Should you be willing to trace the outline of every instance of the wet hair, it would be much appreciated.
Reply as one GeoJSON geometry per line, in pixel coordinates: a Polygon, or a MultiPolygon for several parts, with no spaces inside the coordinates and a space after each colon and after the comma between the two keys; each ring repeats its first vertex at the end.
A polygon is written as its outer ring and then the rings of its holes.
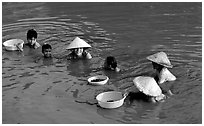
{"type": "Polygon", "coordinates": [[[34,38],[33,37],[37,39],[37,35],[38,35],[36,31],[34,29],[30,29],[29,31],[28,29],[27,36],[27,40],[30,39],[34,38]]]}
{"type": "Polygon", "coordinates": [[[109,55],[106,59],[107,65],[109,67],[116,68],[117,66],[117,62],[115,58],[116,57],[110,56],[109,55]]]}
{"type": "Polygon", "coordinates": [[[52,49],[51,45],[46,43],[45,42],[42,46],[42,53],[43,53],[45,49],[52,49]]]}
{"type": "Polygon", "coordinates": [[[155,68],[160,71],[165,67],[157,63],[153,62],[152,63],[153,67],[157,67],[155,68]]]}

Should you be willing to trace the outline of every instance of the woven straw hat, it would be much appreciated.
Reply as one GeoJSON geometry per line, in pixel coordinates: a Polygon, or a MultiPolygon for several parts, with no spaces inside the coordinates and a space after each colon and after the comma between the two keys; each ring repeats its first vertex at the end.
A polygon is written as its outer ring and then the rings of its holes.
{"type": "Polygon", "coordinates": [[[133,81],[134,84],[139,90],[140,91],[147,95],[152,96],[156,96],[154,97],[159,96],[162,94],[162,90],[161,89],[156,82],[154,78],[145,76],[140,76],[136,77],[133,81]]]}
{"type": "Polygon", "coordinates": [[[90,48],[91,46],[82,39],[81,39],[78,37],[76,37],[68,46],[66,49],[70,50],[68,49],[82,48],[90,48]]]}
{"type": "Polygon", "coordinates": [[[172,68],[173,66],[171,64],[169,59],[168,58],[166,53],[164,52],[158,52],[158,53],[148,56],[147,59],[151,61],[166,67],[168,68],[172,68]]]}

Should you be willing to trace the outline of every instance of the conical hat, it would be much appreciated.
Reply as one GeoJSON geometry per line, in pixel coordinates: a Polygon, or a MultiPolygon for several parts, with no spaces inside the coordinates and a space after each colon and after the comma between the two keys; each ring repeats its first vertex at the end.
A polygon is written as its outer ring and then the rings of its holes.
{"type": "Polygon", "coordinates": [[[173,67],[170,62],[165,52],[158,52],[158,53],[148,56],[147,59],[151,61],[166,67],[168,68],[172,68],[173,67]]]}
{"type": "Polygon", "coordinates": [[[78,37],[76,37],[68,46],[66,49],[70,49],[79,48],[90,48],[91,46],[83,40],[78,37]]]}
{"type": "Polygon", "coordinates": [[[158,96],[162,94],[162,90],[161,89],[156,82],[154,78],[150,77],[143,76],[140,76],[136,77],[133,81],[134,84],[139,90],[140,91],[147,95],[152,96],[158,96]]]}

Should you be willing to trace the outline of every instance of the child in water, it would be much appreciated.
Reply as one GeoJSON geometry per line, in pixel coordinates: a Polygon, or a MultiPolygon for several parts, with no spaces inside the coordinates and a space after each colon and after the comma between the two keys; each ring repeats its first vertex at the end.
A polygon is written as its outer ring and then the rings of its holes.
{"type": "Polygon", "coordinates": [[[52,56],[52,52],[51,54],[52,49],[51,45],[46,43],[44,43],[42,47],[42,53],[45,59],[46,58],[51,58],[52,56]]]}
{"type": "Polygon", "coordinates": [[[92,58],[91,54],[86,51],[86,49],[90,48],[91,46],[83,40],[78,37],[76,37],[69,45],[66,49],[71,51],[71,52],[68,56],[67,58],[70,59],[90,59],[92,58]]]}
{"type": "Polygon", "coordinates": [[[112,56],[108,56],[105,61],[104,64],[104,69],[108,70],[112,70],[118,72],[120,71],[120,68],[117,67],[117,62],[115,58],[115,57],[112,56]]]}
{"type": "MultiPolygon", "coordinates": [[[[176,77],[166,68],[171,68],[173,67],[170,62],[165,52],[158,52],[158,53],[151,55],[146,58],[151,61],[152,61],[153,69],[157,70],[156,71],[156,76],[154,77],[157,83],[161,85],[162,84],[169,81],[175,81],[176,79],[176,77]]],[[[171,95],[173,95],[173,94],[170,89],[168,89],[168,93],[171,95]]]]}
{"type": "Polygon", "coordinates": [[[50,44],[44,43],[42,46],[42,51],[43,57],[40,57],[35,60],[35,62],[45,66],[49,66],[55,64],[53,63],[57,61],[54,60],[58,60],[52,57],[52,48],[50,44]]]}
{"type": "Polygon", "coordinates": [[[38,35],[36,31],[34,29],[30,29],[29,31],[28,29],[27,36],[27,42],[29,43],[24,44],[30,47],[31,48],[32,48],[36,49],[40,47],[40,45],[37,41],[37,35],[38,35]]]}

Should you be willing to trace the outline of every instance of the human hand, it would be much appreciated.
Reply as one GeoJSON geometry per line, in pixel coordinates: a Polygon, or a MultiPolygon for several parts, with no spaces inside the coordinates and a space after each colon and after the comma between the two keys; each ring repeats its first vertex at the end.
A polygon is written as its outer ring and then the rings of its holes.
{"type": "Polygon", "coordinates": [[[34,48],[36,49],[40,47],[40,44],[37,42],[34,43],[34,48]]]}

